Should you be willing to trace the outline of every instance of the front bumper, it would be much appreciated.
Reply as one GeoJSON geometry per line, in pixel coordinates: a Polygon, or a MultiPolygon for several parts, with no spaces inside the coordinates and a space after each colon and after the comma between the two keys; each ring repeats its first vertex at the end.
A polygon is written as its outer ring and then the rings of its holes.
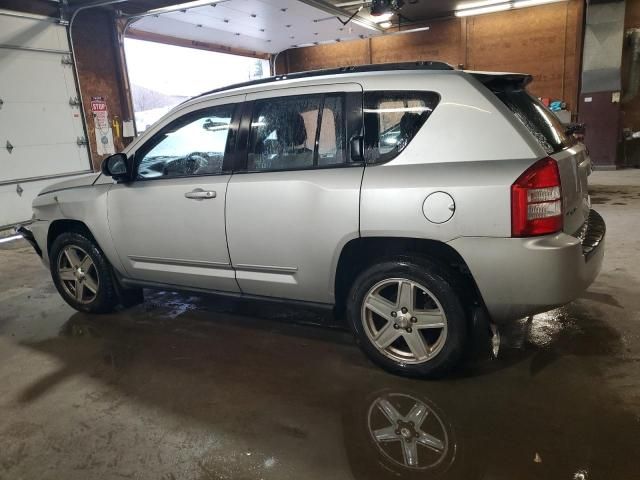
{"type": "Polygon", "coordinates": [[[47,249],[47,238],[50,222],[41,220],[36,220],[28,225],[23,225],[16,227],[15,232],[20,235],[30,244],[41,259],[45,267],[49,268],[49,261],[47,249]]]}
{"type": "Polygon", "coordinates": [[[579,297],[597,277],[603,263],[606,226],[601,216],[592,210],[584,228],[574,236],[563,233],[548,236],[528,238],[507,238],[467,237],[454,240],[450,244],[464,259],[474,278],[493,321],[501,323],[539,313],[566,304],[579,297]]]}

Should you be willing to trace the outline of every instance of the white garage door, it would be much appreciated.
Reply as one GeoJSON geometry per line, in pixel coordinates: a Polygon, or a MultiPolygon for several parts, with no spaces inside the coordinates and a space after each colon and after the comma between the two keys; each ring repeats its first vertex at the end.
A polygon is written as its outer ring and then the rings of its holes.
{"type": "Polygon", "coordinates": [[[91,171],[91,165],[87,147],[83,142],[85,134],[81,109],[75,102],[78,96],[74,75],[74,67],[69,62],[71,56],[66,28],[46,17],[28,16],[0,10],[0,228],[31,219],[31,201],[46,184],[91,171]]]}

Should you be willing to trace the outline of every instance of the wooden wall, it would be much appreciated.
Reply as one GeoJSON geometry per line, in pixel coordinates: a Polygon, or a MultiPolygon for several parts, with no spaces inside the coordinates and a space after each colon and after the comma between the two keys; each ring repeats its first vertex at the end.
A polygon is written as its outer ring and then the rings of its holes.
{"type": "MultiPolygon", "coordinates": [[[[91,116],[91,97],[96,96],[105,97],[109,112],[110,121],[117,115],[120,121],[133,118],[129,108],[128,97],[125,92],[124,76],[121,70],[119,54],[120,51],[116,36],[116,29],[113,14],[107,10],[95,9],[90,9],[78,14],[73,26],[73,37],[80,83],[82,92],[82,98],[87,120],[87,133],[89,138],[92,161],[95,169],[99,169],[103,156],[98,155],[95,134],[95,124],[91,116]]],[[[120,152],[128,143],[121,136],[117,136],[115,129],[113,133],[115,150],[120,152]]]]}
{"type": "Polygon", "coordinates": [[[404,35],[397,35],[336,43],[325,45],[288,50],[279,55],[277,65],[277,73],[291,72],[343,66],[420,60],[441,60],[456,65],[460,63],[463,51],[461,43],[462,33],[461,22],[454,20],[443,20],[431,24],[429,31],[418,32],[404,35]]]}
{"type": "Polygon", "coordinates": [[[582,13],[581,2],[567,2],[509,11],[491,15],[483,15],[470,18],[467,23],[467,59],[465,65],[472,69],[496,71],[516,71],[530,73],[535,77],[530,89],[539,96],[556,98],[565,100],[573,111],[577,105],[578,83],[580,68],[580,55],[576,55],[577,47],[581,46],[582,28],[582,13]]]}
{"type": "Polygon", "coordinates": [[[531,89],[537,96],[550,97],[565,100],[574,112],[577,104],[582,42],[583,0],[570,0],[565,3],[559,3],[459,19],[453,18],[430,23],[430,31],[401,35],[385,36],[327,45],[288,50],[278,57],[278,73],[360,64],[426,60],[443,60],[455,66],[462,65],[467,69],[482,70],[526,72],[535,75],[531,89]]]}

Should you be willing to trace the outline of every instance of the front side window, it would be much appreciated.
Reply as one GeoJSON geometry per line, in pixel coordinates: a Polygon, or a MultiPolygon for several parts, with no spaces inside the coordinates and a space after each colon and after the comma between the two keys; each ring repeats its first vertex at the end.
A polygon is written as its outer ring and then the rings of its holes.
{"type": "Polygon", "coordinates": [[[269,99],[256,101],[252,117],[247,167],[247,171],[261,171],[303,169],[334,165],[344,163],[345,131],[343,117],[343,97],[339,95],[308,95],[287,98],[269,99]]]}
{"type": "Polygon", "coordinates": [[[365,157],[368,163],[379,163],[389,161],[403,151],[432,113],[439,101],[439,95],[432,92],[367,92],[364,97],[365,151],[365,157]]]}
{"type": "Polygon", "coordinates": [[[140,156],[136,155],[138,179],[164,178],[218,174],[222,172],[225,151],[229,138],[230,125],[234,108],[231,104],[189,114],[170,125],[151,140],[149,145],[143,148],[140,156]]]}

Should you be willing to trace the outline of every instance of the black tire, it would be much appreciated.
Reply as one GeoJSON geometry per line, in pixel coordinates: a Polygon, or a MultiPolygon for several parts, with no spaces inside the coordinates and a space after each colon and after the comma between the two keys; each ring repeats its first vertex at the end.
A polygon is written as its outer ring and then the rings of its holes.
{"type": "Polygon", "coordinates": [[[104,254],[94,241],[84,234],[79,232],[66,232],[58,236],[54,241],[50,250],[50,266],[53,281],[62,298],[72,307],[78,311],[92,313],[108,313],[113,311],[118,304],[119,300],[115,286],[110,264],[104,254]],[[70,246],[79,248],[89,256],[93,264],[92,274],[97,278],[97,290],[90,301],[84,302],[78,301],[63,284],[59,267],[61,255],[64,255],[64,250],[70,246]]]}
{"type": "MultiPolygon", "coordinates": [[[[410,258],[399,257],[382,261],[368,268],[359,275],[352,286],[347,302],[347,317],[357,342],[366,355],[375,363],[391,373],[413,378],[439,378],[450,372],[460,362],[467,340],[467,320],[460,296],[456,289],[456,276],[446,268],[425,258],[415,257],[410,258]],[[413,363],[391,358],[388,353],[383,353],[368,336],[362,314],[362,307],[366,296],[373,287],[386,280],[399,278],[404,279],[426,287],[429,293],[439,304],[446,317],[446,334],[440,342],[437,352],[432,357],[425,360],[417,360],[413,363]]],[[[403,336],[412,330],[401,330],[403,336]]]]}

